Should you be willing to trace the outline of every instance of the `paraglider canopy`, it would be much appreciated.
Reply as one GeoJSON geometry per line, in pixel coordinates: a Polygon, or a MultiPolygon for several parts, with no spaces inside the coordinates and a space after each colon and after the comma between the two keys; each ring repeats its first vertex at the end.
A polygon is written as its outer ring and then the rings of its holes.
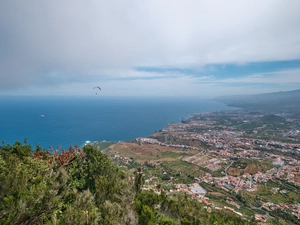
{"type": "Polygon", "coordinates": [[[95,89],[95,88],[100,90],[101,92],[101,88],[99,86],[96,86],[92,88],[95,89]]]}
{"type": "MultiPolygon", "coordinates": [[[[101,88],[99,86],[95,86],[95,87],[92,88],[95,89],[99,89],[101,92],[101,88]]],[[[96,94],[97,94],[97,93],[96,92],[96,94]]]]}

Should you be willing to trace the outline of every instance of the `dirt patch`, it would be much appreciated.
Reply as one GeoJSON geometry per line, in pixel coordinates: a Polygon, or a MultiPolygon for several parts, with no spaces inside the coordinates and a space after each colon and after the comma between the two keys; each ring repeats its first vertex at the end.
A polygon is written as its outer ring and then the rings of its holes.
{"type": "Polygon", "coordinates": [[[254,174],[258,172],[259,170],[261,173],[262,169],[259,165],[255,164],[248,164],[245,169],[241,169],[233,167],[230,167],[227,172],[229,176],[230,175],[235,176],[239,176],[242,174],[240,173],[245,173],[254,174]]]}
{"type": "Polygon", "coordinates": [[[260,171],[261,173],[262,169],[259,165],[255,164],[248,164],[246,168],[244,169],[244,173],[254,174],[260,171]]]}
{"type": "Polygon", "coordinates": [[[294,177],[295,182],[300,183],[300,173],[296,173],[295,172],[294,177]]]}
{"type": "Polygon", "coordinates": [[[243,169],[233,168],[235,167],[230,167],[227,171],[228,175],[235,176],[239,176],[244,170],[243,169]]]}

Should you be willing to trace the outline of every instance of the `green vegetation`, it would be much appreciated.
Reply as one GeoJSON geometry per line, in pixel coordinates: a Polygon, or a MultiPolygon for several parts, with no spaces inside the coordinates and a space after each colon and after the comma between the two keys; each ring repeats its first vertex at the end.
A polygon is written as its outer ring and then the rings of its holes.
{"type": "Polygon", "coordinates": [[[144,172],[147,176],[148,177],[155,176],[153,177],[158,177],[159,181],[163,183],[167,181],[172,177],[176,180],[176,183],[189,183],[193,182],[195,177],[200,177],[204,175],[204,172],[200,170],[198,166],[188,163],[184,161],[176,160],[178,161],[170,161],[162,162],[157,166],[153,167],[146,164],[144,166],[144,172]],[[163,174],[164,172],[168,173],[164,176],[163,174]]]}
{"type": "Polygon", "coordinates": [[[193,225],[208,224],[222,224],[226,225],[237,224],[256,224],[255,221],[248,221],[228,212],[214,212],[208,213],[201,204],[186,195],[167,195],[164,191],[160,196],[152,191],[142,191],[142,186],[144,182],[144,177],[142,169],[134,170],[122,170],[113,164],[109,158],[94,147],[87,145],[80,149],[76,147],[60,152],[50,152],[43,150],[38,146],[33,150],[30,145],[17,142],[13,145],[0,145],[0,224],[95,224],[112,225],[116,224],[165,225],[178,225],[189,224],[193,225]]]}
{"type": "Polygon", "coordinates": [[[240,169],[245,169],[247,167],[247,163],[243,160],[239,160],[235,162],[232,164],[232,168],[233,167],[240,169]]]}
{"type": "Polygon", "coordinates": [[[100,142],[94,145],[100,150],[106,149],[107,148],[113,144],[115,143],[112,142],[100,142]]]}
{"type": "Polygon", "coordinates": [[[289,213],[286,212],[286,211],[278,209],[275,210],[270,212],[270,215],[275,217],[276,218],[283,218],[283,219],[291,224],[300,225],[300,220],[294,216],[289,213]]]}
{"type": "Polygon", "coordinates": [[[283,123],[287,121],[283,118],[283,117],[271,114],[267,115],[265,115],[260,119],[262,122],[273,123],[283,123]]]}
{"type": "Polygon", "coordinates": [[[161,152],[161,157],[165,157],[176,158],[180,157],[184,154],[180,154],[175,152],[164,151],[166,152],[161,152]]]}
{"type": "Polygon", "coordinates": [[[277,187],[281,189],[285,189],[289,191],[294,192],[298,194],[300,194],[300,191],[298,187],[293,185],[286,182],[285,182],[278,180],[270,180],[267,182],[267,186],[272,187],[270,188],[275,187],[277,187]]]}
{"type": "Polygon", "coordinates": [[[290,204],[296,204],[300,202],[300,192],[298,188],[289,184],[285,182],[277,181],[270,181],[272,180],[268,181],[266,185],[259,185],[257,191],[253,192],[242,191],[242,193],[248,203],[252,206],[258,207],[261,206],[261,201],[266,202],[272,202],[276,204],[285,204],[283,203],[290,204]],[[279,189],[277,191],[273,191],[277,189],[279,189]]]}

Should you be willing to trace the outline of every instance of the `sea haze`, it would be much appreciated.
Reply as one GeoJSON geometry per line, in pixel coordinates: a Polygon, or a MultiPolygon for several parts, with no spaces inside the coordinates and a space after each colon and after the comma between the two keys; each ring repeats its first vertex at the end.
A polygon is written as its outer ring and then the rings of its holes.
{"type": "Polygon", "coordinates": [[[75,145],[82,146],[87,141],[128,141],[138,137],[146,137],[163,128],[169,123],[176,122],[180,122],[182,117],[187,117],[193,113],[225,110],[232,109],[221,103],[217,102],[192,98],[111,98],[99,96],[92,97],[0,97],[0,141],[4,141],[7,144],[14,144],[17,140],[23,143],[25,136],[34,149],[37,144],[41,145],[43,149],[48,149],[50,145],[55,149],[59,146],[65,149],[75,145]]]}

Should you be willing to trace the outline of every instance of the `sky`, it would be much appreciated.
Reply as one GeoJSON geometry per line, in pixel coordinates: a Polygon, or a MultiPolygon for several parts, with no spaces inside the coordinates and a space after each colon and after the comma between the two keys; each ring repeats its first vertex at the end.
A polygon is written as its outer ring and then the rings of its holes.
{"type": "Polygon", "coordinates": [[[17,95],[38,95],[42,96],[53,95],[95,95],[94,86],[100,86],[102,90],[96,96],[177,96],[212,97],[225,95],[265,93],[300,89],[300,0],[187,0],[183,1],[175,0],[45,0],[0,0],[0,96],[17,95]]]}

